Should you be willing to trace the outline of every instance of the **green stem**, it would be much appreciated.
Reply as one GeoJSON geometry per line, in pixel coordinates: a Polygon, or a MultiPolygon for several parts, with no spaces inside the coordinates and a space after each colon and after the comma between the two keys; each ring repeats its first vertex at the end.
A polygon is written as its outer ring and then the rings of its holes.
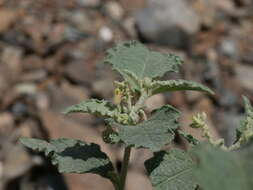
{"type": "Polygon", "coordinates": [[[141,90],[141,94],[138,100],[135,105],[134,105],[132,110],[131,111],[131,112],[138,113],[139,113],[140,109],[142,109],[144,107],[145,103],[145,102],[148,98],[149,96],[147,92],[143,89],[141,90]]]}
{"type": "Polygon", "coordinates": [[[124,190],[126,181],[127,173],[127,171],[129,163],[131,151],[131,147],[129,145],[127,148],[126,146],[124,153],[124,157],[122,165],[122,167],[120,175],[120,181],[119,190],[124,190]]]}

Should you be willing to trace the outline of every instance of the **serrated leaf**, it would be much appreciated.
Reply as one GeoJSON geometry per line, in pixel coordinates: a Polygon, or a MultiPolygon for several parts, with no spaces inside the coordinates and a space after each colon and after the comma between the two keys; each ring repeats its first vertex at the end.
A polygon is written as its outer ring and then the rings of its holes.
{"type": "Polygon", "coordinates": [[[163,151],[155,153],[154,157],[150,159],[145,162],[145,166],[149,176],[150,176],[151,182],[155,190],[195,190],[196,184],[194,178],[192,174],[193,167],[193,163],[191,159],[187,154],[180,150],[175,149],[167,152],[163,151]]]}
{"type": "Polygon", "coordinates": [[[161,108],[156,110],[151,117],[151,118],[146,121],[135,126],[130,126],[120,125],[118,126],[119,130],[118,134],[120,139],[127,145],[132,145],[137,148],[148,148],[153,151],[157,151],[161,149],[165,145],[171,142],[174,138],[174,130],[178,128],[178,124],[177,120],[179,116],[179,111],[171,106],[167,105],[161,108]]]}
{"type": "Polygon", "coordinates": [[[114,117],[117,113],[117,111],[116,106],[105,100],[89,99],[90,100],[86,100],[78,104],[74,105],[71,106],[64,110],[66,111],[62,112],[65,114],[74,113],[89,113],[105,117],[114,117]]]}
{"type": "Polygon", "coordinates": [[[114,69],[118,71],[126,79],[124,80],[129,80],[129,77],[123,72],[127,70],[135,74],[139,79],[143,79],[146,77],[150,78],[154,78],[163,76],[167,72],[178,72],[179,68],[177,68],[181,65],[182,61],[179,57],[171,54],[164,54],[157,52],[151,51],[144,46],[140,43],[136,41],[131,41],[127,42],[121,43],[112,48],[107,51],[107,55],[104,62],[112,65],[114,69]]]}
{"type": "Polygon", "coordinates": [[[250,103],[250,102],[247,97],[243,96],[245,112],[246,112],[246,118],[240,122],[240,127],[238,127],[236,131],[237,133],[237,140],[246,141],[249,139],[247,138],[251,136],[249,135],[253,133],[253,109],[250,103]]]}
{"type": "Polygon", "coordinates": [[[177,80],[159,81],[153,81],[152,86],[152,95],[169,91],[191,90],[194,91],[200,91],[208,93],[213,94],[213,91],[211,90],[207,87],[198,83],[191,81],[183,80],[179,79],[177,80]]]}
{"type": "Polygon", "coordinates": [[[113,166],[106,154],[101,151],[99,145],[93,143],[89,144],[79,140],[63,138],[52,140],[49,142],[42,140],[31,138],[21,138],[20,140],[23,145],[36,151],[44,152],[46,156],[50,157],[54,165],[57,165],[59,172],[64,173],[90,173],[97,174],[109,178],[109,172],[113,172],[113,166]]]}
{"type": "Polygon", "coordinates": [[[198,161],[196,168],[194,168],[193,173],[197,183],[205,190],[251,190],[253,187],[252,177],[253,175],[253,166],[252,162],[253,150],[252,145],[249,146],[252,148],[246,148],[244,151],[245,155],[241,152],[228,152],[221,149],[208,144],[203,144],[196,147],[194,153],[198,161]]]}

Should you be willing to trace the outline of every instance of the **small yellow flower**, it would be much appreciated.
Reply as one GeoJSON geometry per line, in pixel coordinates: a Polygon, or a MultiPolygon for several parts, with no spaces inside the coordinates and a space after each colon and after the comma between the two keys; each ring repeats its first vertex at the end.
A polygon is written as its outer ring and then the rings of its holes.
{"type": "Polygon", "coordinates": [[[114,91],[114,103],[116,104],[120,104],[122,99],[123,94],[121,90],[118,88],[117,87],[114,91]]]}

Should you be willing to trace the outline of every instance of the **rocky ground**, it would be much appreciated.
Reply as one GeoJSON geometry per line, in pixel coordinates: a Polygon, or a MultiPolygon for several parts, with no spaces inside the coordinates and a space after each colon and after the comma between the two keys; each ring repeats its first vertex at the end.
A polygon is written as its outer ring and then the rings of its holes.
{"type": "MultiPolygon", "coordinates": [[[[71,137],[102,144],[102,150],[109,154],[116,166],[120,167],[120,160],[122,156],[122,148],[107,145],[99,138],[104,126],[104,122],[88,115],[79,115],[65,116],[60,113],[64,108],[88,98],[102,98],[112,100],[113,80],[120,78],[108,68],[100,63],[106,49],[123,40],[135,39],[144,43],[153,49],[162,52],[173,52],[183,57],[185,61],[181,74],[166,77],[172,77],[189,79],[203,83],[215,91],[216,95],[210,96],[196,92],[185,92],[157,95],[148,101],[148,110],[169,103],[182,110],[181,125],[185,130],[189,131],[188,126],[192,115],[197,112],[205,111],[209,118],[209,124],[213,134],[217,137],[221,136],[225,138],[228,145],[233,142],[235,135],[234,130],[237,126],[244,113],[241,95],[247,95],[253,102],[253,1],[249,0],[111,0],[70,0],[66,1],[58,0],[0,0],[0,190],[86,190],[98,189],[109,190],[113,188],[108,181],[94,175],[59,175],[49,162],[42,155],[27,151],[18,142],[19,136],[35,137],[47,139],[62,137],[71,137]]],[[[146,177],[142,164],[143,160],[151,156],[151,152],[144,150],[137,150],[132,155],[127,185],[127,190],[152,190],[151,185],[146,177]]],[[[189,130],[196,136],[201,138],[201,134],[197,131],[189,130]]]]}

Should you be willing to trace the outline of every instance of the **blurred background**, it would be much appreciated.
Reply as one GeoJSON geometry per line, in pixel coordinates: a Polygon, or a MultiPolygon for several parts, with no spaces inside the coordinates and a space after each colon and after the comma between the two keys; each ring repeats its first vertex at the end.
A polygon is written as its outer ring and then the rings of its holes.
{"type": "MultiPolygon", "coordinates": [[[[235,140],[235,130],[244,114],[242,99],[243,94],[253,101],[253,0],[65,0],[0,0],[0,190],[92,190],[98,189],[109,190],[113,189],[110,182],[95,175],[58,174],[56,170],[43,155],[30,152],[18,143],[18,138],[22,136],[48,139],[62,137],[69,137],[99,143],[113,161],[116,167],[120,168],[123,148],[104,144],[100,138],[104,125],[103,121],[86,114],[80,115],[63,116],[61,112],[64,108],[88,98],[113,99],[113,81],[120,77],[101,62],[106,50],[121,41],[133,39],[141,41],[155,51],[175,53],[183,58],[185,61],[180,74],[169,74],[164,78],[182,78],[196,81],[206,85],[215,91],[216,95],[212,96],[196,92],[180,92],[156,95],[147,102],[149,111],[168,102],[182,111],[181,122],[181,127],[190,132],[196,137],[201,138],[200,132],[189,129],[191,116],[197,112],[205,111],[208,116],[208,122],[214,137],[224,137],[228,145],[235,140]]],[[[143,161],[151,156],[150,152],[146,150],[133,151],[127,182],[127,190],[152,190],[149,180],[145,176],[143,161]]],[[[183,144],[182,140],[178,139],[178,144],[183,144]]]]}

